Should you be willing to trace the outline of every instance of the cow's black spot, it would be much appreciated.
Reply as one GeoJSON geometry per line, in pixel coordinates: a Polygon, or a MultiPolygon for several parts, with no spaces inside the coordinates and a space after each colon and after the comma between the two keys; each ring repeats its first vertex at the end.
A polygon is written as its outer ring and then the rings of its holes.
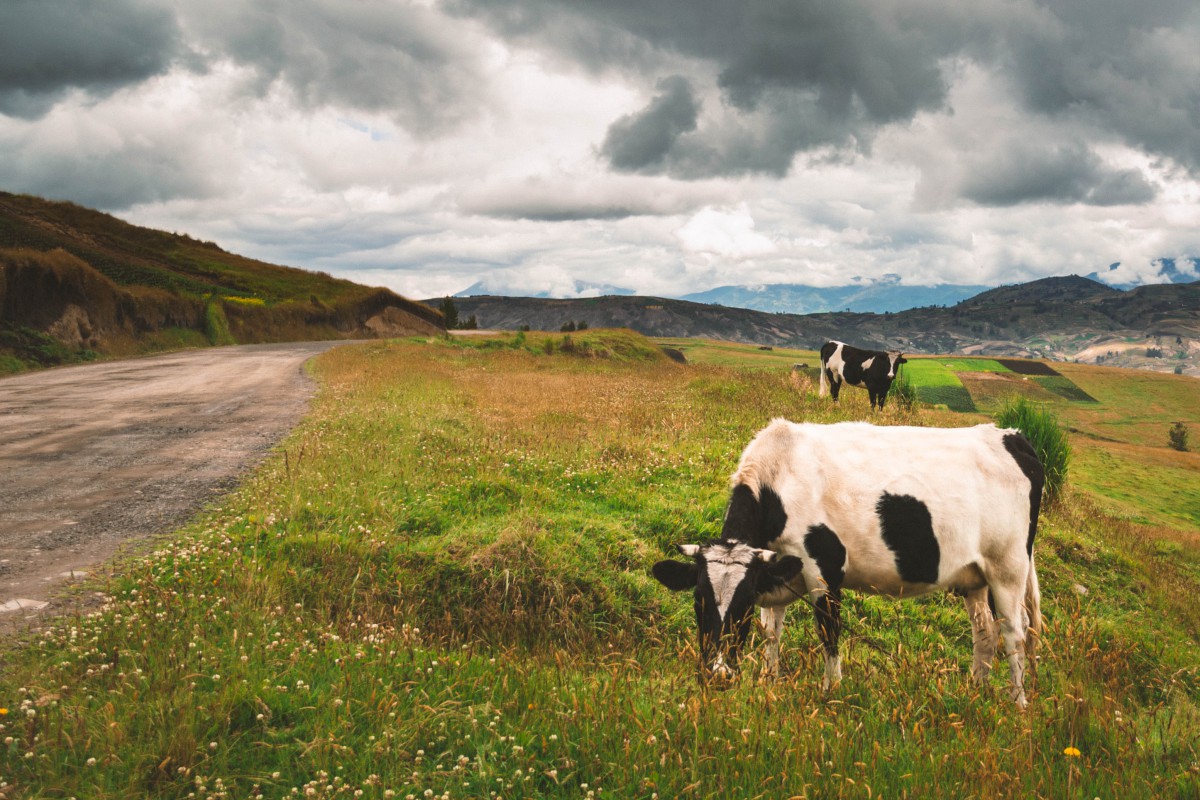
{"type": "Polygon", "coordinates": [[[786,525],[788,518],[780,497],[771,487],[762,487],[759,500],[761,512],[760,529],[761,538],[750,542],[754,547],[765,548],[781,536],[786,525]]]}
{"type": "Polygon", "coordinates": [[[753,531],[757,529],[759,514],[759,504],[750,487],[745,484],[739,484],[733,488],[723,523],[721,539],[751,542],[753,531]]]}
{"type": "Polygon", "coordinates": [[[748,485],[739,484],[732,491],[721,534],[721,539],[742,541],[758,548],[766,548],[782,534],[787,522],[787,517],[780,496],[769,487],[763,487],[760,491],[760,497],[756,498],[748,485]]]}
{"type": "Polygon", "coordinates": [[[937,583],[941,549],[933,533],[932,518],[925,503],[912,496],[884,493],[877,503],[876,509],[881,525],[882,537],[885,543],[894,554],[898,572],[903,580],[910,583],[937,583]]]}
{"type": "Polygon", "coordinates": [[[1044,469],[1036,452],[1025,436],[1018,433],[1008,433],[1003,438],[1004,446],[1030,483],[1030,520],[1027,541],[1027,553],[1031,555],[1036,532],[1041,500],[1045,479],[1044,469]]]}
{"type": "Polygon", "coordinates": [[[809,527],[804,540],[805,550],[816,563],[829,590],[839,590],[843,581],[846,556],[845,547],[833,531],[823,523],[809,527]]]}

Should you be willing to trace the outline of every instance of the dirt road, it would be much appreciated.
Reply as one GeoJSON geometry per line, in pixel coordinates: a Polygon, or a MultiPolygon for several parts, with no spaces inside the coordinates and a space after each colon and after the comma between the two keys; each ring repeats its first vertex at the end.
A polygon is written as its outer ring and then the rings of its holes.
{"type": "Polygon", "coordinates": [[[147,358],[71,367],[0,379],[0,636],[41,614],[61,612],[80,599],[68,599],[64,585],[83,576],[114,554],[123,543],[173,529],[220,492],[232,487],[243,472],[258,461],[302,417],[315,386],[301,371],[304,360],[343,342],[316,342],[203,349],[147,358]]]}

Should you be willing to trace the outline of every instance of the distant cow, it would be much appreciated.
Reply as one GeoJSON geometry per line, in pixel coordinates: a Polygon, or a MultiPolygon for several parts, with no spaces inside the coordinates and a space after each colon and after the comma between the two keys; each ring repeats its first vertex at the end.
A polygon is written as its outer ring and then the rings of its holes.
{"type": "MultiPolygon", "coordinates": [[[[1017,431],[988,425],[955,429],[874,426],[866,423],[798,424],[779,419],[760,432],[747,447],[734,476],[720,540],[679,546],[688,561],[663,560],[654,565],[653,576],[671,590],[693,589],[703,678],[728,680],[736,674],[739,653],[750,630],[754,605],[759,604],[766,635],[766,667],[771,673],[778,672],[780,635],[787,605],[801,597],[814,605],[817,631],[825,651],[825,690],[842,679],[838,646],[842,590],[848,589],[896,597],[912,597],[942,588],[963,595],[974,634],[973,678],[985,681],[996,651],[997,631],[988,596],[990,591],[1011,669],[1011,696],[1023,708],[1026,630],[1040,630],[1040,594],[1032,555],[1044,478],[1042,465],[1026,438],[1017,431]]],[[[1030,638],[1030,658],[1037,639],[1030,638]]]]}
{"type": "Polygon", "coordinates": [[[820,394],[823,398],[830,389],[834,402],[838,400],[840,388],[843,381],[852,386],[862,386],[867,389],[872,407],[882,409],[891,385],[900,365],[908,362],[899,351],[874,351],[864,350],[836,341],[827,341],[820,350],[821,363],[820,394]]]}

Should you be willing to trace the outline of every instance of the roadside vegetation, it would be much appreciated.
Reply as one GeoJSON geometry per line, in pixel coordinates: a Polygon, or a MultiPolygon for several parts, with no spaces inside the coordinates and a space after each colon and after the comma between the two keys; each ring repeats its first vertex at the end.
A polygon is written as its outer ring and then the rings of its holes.
{"type": "MultiPolygon", "coordinates": [[[[1173,484],[1192,504],[1163,518],[1157,495],[1130,496],[1120,517],[1090,485],[1104,476],[1088,460],[1108,442],[1089,436],[1058,502],[1044,510],[1036,553],[1046,621],[1027,712],[1006,701],[1007,665],[999,660],[987,688],[970,682],[971,632],[961,601],[945,594],[901,603],[847,593],[843,683],[827,695],[820,692],[821,655],[810,614],[796,606],[784,631],[784,678],[761,681],[754,663],[728,692],[707,692],[696,683],[691,601],[666,592],[649,576],[649,566],[677,545],[718,534],[729,475],[749,438],[775,416],[819,422],[869,418],[879,424],[963,426],[990,418],[932,406],[922,402],[871,413],[865,392],[847,387],[838,406],[821,397],[794,352],[723,350],[714,364],[691,346],[686,367],[665,357],[655,342],[627,332],[592,331],[397,341],[336,349],[312,362],[322,387],[310,416],[241,487],[183,531],[129,558],[99,590],[108,598],[97,612],[59,621],[4,652],[0,680],[0,797],[11,798],[676,798],[1188,797],[1200,786],[1200,519],[1195,482],[1173,484]],[[745,368],[766,356],[788,368],[745,368]]],[[[1103,376],[1089,383],[1086,415],[1113,414],[1085,422],[1064,397],[1054,409],[1066,426],[1114,425],[1121,414],[1103,376]]],[[[1147,420],[1127,431],[1143,446],[1182,460],[1199,457],[1167,447],[1166,431],[1147,420]]],[[[1167,387],[1163,418],[1195,420],[1197,399],[1167,387]]]]}

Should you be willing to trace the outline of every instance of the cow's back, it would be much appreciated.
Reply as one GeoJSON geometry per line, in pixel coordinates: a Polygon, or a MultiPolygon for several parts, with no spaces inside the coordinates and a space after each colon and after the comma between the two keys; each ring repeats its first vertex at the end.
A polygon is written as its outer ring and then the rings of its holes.
{"type": "MultiPolygon", "coordinates": [[[[775,420],[752,441],[744,452],[733,482],[748,484],[757,495],[766,486],[781,498],[788,521],[773,549],[801,556],[804,534],[814,526],[828,526],[861,566],[877,561],[882,570],[894,554],[883,541],[881,520],[893,515],[907,526],[926,513],[940,549],[939,572],[943,578],[980,557],[1011,549],[1015,530],[1023,546],[1031,518],[1031,481],[1003,441],[1011,432],[988,425],[957,429],[880,426],[857,422],[822,425],[775,420]]],[[[881,580],[877,571],[863,580],[881,580]]]]}

